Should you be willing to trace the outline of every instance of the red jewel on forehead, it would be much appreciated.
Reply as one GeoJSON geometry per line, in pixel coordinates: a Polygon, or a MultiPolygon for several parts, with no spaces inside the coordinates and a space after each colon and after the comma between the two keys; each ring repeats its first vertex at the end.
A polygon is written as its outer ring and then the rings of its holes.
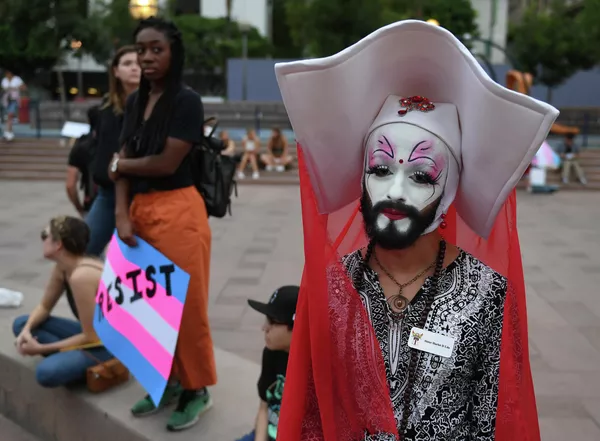
{"type": "Polygon", "coordinates": [[[404,162],[403,158],[402,160],[401,158],[399,161],[400,164],[403,164],[404,162]]]}
{"type": "Polygon", "coordinates": [[[416,110],[423,112],[427,112],[431,111],[435,109],[435,105],[427,98],[420,96],[414,96],[407,98],[403,98],[399,101],[401,108],[398,112],[398,116],[405,116],[409,111],[416,110]]]}

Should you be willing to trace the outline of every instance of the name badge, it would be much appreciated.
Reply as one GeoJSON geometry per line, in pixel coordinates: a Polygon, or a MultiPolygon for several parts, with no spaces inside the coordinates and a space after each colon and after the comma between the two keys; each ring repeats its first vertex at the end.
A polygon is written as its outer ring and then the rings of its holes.
{"type": "Polygon", "coordinates": [[[415,327],[413,327],[410,333],[408,344],[409,347],[443,357],[448,359],[452,354],[455,342],[454,338],[442,335],[415,327]]]}

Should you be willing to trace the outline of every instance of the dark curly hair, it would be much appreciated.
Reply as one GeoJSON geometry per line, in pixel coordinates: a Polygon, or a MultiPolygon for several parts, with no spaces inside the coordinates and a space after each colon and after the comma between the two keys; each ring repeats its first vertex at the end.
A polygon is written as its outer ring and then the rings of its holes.
{"type": "MultiPolygon", "coordinates": [[[[185,53],[181,33],[177,27],[171,22],[161,18],[151,17],[140,22],[134,33],[134,39],[142,30],[151,28],[163,33],[170,43],[171,57],[169,69],[164,80],[164,90],[156,104],[149,119],[143,128],[139,149],[151,154],[163,147],[166,141],[171,120],[174,110],[177,95],[183,86],[182,80],[185,57],[185,53]]],[[[121,143],[128,147],[128,154],[133,156],[131,149],[131,140],[142,123],[151,87],[150,81],[142,76],[134,108],[136,110],[127,114],[126,126],[129,130],[122,136],[121,143]]]]}
{"type": "Polygon", "coordinates": [[[62,242],[64,249],[77,256],[81,256],[85,254],[86,248],[90,239],[90,230],[87,224],[81,219],[70,216],[61,216],[50,219],[49,228],[50,235],[53,240],[62,242]]]}

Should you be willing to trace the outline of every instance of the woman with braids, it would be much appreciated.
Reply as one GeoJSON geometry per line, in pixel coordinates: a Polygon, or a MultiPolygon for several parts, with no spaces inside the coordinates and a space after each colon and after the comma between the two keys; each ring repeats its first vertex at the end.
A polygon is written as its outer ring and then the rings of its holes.
{"type": "Polygon", "coordinates": [[[421,21],[408,20],[386,26],[335,56],[276,65],[277,80],[299,145],[305,257],[304,271],[278,429],[278,439],[289,441],[388,441],[540,441],[540,436],[528,355],[524,284],[517,230],[514,188],[544,139],[559,112],[554,107],[506,89],[491,80],[467,48],[447,30],[421,21]]]}
{"type": "Polygon", "coordinates": [[[140,80],[140,70],[137,60],[136,48],[132,46],[124,46],[117,50],[108,72],[109,78],[109,93],[106,101],[101,107],[96,130],[96,143],[92,168],[93,179],[98,188],[98,194],[86,218],[91,231],[91,236],[87,250],[88,254],[97,256],[101,255],[109,242],[115,228],[115,193],[114,184],[108,177],[108,166],[114,154],[120,150],[119,136],[123,126],[123,117],[125,104],[128,96],[138,88],[140,80]]]}
{"type": "Polygon", "coordinates": [[[190,162],[190,149],[202,139],[203,106],[199,95],[182,84],[182,73],[184,62],[184,50],[180,32],[172,23],[158,18],[151,18],[141,21],[134,34],[138,60],[143,72],[139,90],[130,96],[127,102],[122,139],[123,149],[111,162],[109,172],[111,179],[116,182],[116,225],[120,238],[130,246],[135,246],[135,235],[145,240],[191,276],[181,323],[171,379],[158,406],[147,396],[133,406],[132,413],[136,416],[148,415],[177,400],[178,404],[168,422],[167,429],[172,431],[185,429],[196,423],[200,415],[211,407],[211,400],[206,387],[216,383],[216,370],[208,317],[208,298],[211,233],[204,201],[194,186],[190,162]]]}
{"type": "Polygon", "coordinates": [[[41,233],[44,258],[56,262],[41,301],[29,315],[18,317],[13,324],[13,331],[16,338],[15,346],[20,354],[29,356],[40,355],[45,357],[36,368],[36,377],[39,384],[45,387],[55,387],[67,385],[85,380],[87,368],[113,357],[101,344],[93,328],[93,316],[95,308],[95,298],[103,268],[102,262],[85,256],[85,251],[90,235],[89,229],[82,219],[71,217],[58,217],[51,220],[49,224],[41,233]],[[64,291],[75,319],[59,317],[53,314],[53,310],[64,291]]]}

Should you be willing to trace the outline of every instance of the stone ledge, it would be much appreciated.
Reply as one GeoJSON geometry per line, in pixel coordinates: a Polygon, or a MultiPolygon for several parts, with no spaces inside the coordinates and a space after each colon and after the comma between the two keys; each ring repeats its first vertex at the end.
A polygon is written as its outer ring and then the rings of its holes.
{"type": "MultiPolygon", "coordinates": [[[[195,427],[179,433],[169,433],[165,427],[171,409],[142,419],[133,418],[129,411],[130,405],[146,394],[134,379],[122,386],[98,395],[89,394],[85,389],[61,388],[49,389],[38,386],[33,372],[38,359],[22,357],[15,351],[11,328],[12,318],[29,311],[35,298],[39,299],[39,293],[32,295],[31,291],[37,291],[30,288],[21,292],[27,293],[25,305],[17,310],[0,310],[0,413],[43,441],[159,441],[174,439],[184,441],[234,440],[251,430],[254,424],[258,403],[256,384],[261,369],[258,365],[231,353],[215,348],[219,384],[210,388],[214,404],[195,427]]],[[[21,288],[12,282],[11,289],[21,288]]],[[[67,305],[58,305],[61,312],[67,305]]]]}

